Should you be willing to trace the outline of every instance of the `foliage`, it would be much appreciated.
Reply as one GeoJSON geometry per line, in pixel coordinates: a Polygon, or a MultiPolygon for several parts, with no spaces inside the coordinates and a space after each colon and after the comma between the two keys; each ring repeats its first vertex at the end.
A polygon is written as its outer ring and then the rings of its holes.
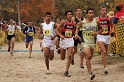
{"type": "MultiPolygon", "coordinates": [[[[19,5],[21,20],[24,20],[22,19],[29,21],[41,22],[42,18],[43,19],[46,12],[51,12],[53,16],[53,18],[60,17],[64,17],[64,14],[65,10],[70,9],[74,11],[77,7],[81,7],[82,10],[86,10],[89,6],[90,7],[94,8],[95,12],[95,16],[98,16],[99,15],[98,11],[99,13],[99,6],[102,5],[106,5],[107,9],[107,12],[111,11],[109,10],[115,11],[115,6],[119,3],[123,3],[124,5],[124,0],[70,0],[72,1],[68,0],[19,0],[20,2],[20,7],[19,5]],[[108,2],[109,4],[106,3],[108,2]]],[[[18,0],[0,0],[0,18],[3,17],[4,17],[5,20],[7,20],[11,17],[15,18],[17,20],[18,13],[17,12],[17,3],[16,1],[18,0]]],[[[83,11],[83,16],[85,16],[85,14],[83,11]]]]}

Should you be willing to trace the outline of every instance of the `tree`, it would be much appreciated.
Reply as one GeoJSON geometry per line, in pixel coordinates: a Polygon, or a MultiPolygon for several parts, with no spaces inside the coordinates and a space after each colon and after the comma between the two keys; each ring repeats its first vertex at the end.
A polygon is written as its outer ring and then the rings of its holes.
{"type": "Polygon", "coordinates": [[[24,19],[28,21],[32,21],[36,22],[42,19],[43,19],[44,16],[46,12],[51,12],[53,15],[55,11],[56,12],[54,9],[54,0],[46,0],[48,1],[44,0],[29,0],[31,1],[26,1],[20,4],[20,7],[21,19],[24,19]]]}

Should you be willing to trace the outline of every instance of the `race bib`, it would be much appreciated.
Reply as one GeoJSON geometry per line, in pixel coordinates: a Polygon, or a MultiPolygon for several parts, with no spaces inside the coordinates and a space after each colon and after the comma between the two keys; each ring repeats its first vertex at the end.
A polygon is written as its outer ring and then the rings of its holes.
{"type": "Polygon", "coordinates": [[[65,37],[72,37],[72,31],[65,31],[65,37]]]}
{"type": "Polygon", "coordinates": [[[29,36],[33,36],[34,33],[33,32],[29,32],[28,34],[29,36]]]}
{"type": "Polygon", "coordinates": [[[104,27],[102,33],[103,34],[109,33],[108,32],[108,27],[104,27]]]}
{"type": "Polygon", "coordinates": [[[13,35],[14,33],[14,31],[8,31],[8,35],[13,35]]]}
{"type": "Polygon", "coordinates": [[[84,35],[86,37],[84,38],[89,38],[93,37],[93,31],[86,31],[84,35]]]}
{"type": "Polygon", "coordinates": [[[50,30],[44,30],[44,35],[50,35],[50,33],[51,35],[50,30]]]}

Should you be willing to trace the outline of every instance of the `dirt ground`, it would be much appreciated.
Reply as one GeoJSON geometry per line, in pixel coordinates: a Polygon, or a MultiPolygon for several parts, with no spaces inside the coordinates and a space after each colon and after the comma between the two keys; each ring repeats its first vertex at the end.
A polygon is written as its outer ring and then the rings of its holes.
{"type": "MultiPolygon", "coordinates": [[[[14,56],[11,56],[9,52],[1,52],[0,50],[0,82],[90,82],[89,75],[87,71],[86,65],[84,61],[84,66],[85,68],[83,69],[79,67],[80,63],[79,65],[80,60],[78,52],[75,56],[75,65],[71,65],[69,71],[71,75],[71,77],[65,77],[64,75],[66,60],[67,59],[63,60],[60,59],[60,55],[55,52],[55,56],[53,61],[50,61],[50,66],[51,74],[49,75],[45,74],[46,70],[46,67],[44,61],[44,57],[42,52],[33,52],[32,54],[32,58],[28,58],[29,54],[28,52],[16,52],[15,51],[14,56]]],[[[92,62],[92,67],[93,71],[96,76],[94,80],[94,82],[124,82],[124,63],[112,62],[114,63],[108,64],[109,72],[109,74],[108,75],[104,75],[103,72],[103,66],[101,60],[101,55],[95,54],[91,62],[92,62]]],[[[15,50],[28,50],[25,48],[25,44],[24,42],[20,43],[19,42],[15,42],[15,50]]],[[[40,50],[38,38],[34,40],[33,50],[40,50]]],[[[1,50],[7,50],[7,45],[4,46],[3,45],[1,50]]],[[[113,58],[108,58],[111,59],[113,58]]]]}

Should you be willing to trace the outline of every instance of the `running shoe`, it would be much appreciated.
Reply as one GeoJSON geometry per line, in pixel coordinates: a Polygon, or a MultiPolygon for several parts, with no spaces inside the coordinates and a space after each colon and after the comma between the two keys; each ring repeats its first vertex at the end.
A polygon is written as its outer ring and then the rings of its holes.
{"type": "Polygon", "coordinates": [[[80,67],[80,68],[84,68],[83,64],[81,62],[80,67]]]}
{"type": "Polygon", "coordinates": [[[71,76],[67,70],[64,74],[65,76],[70,77],[71,77],[71,76]]]}
{"type": "Polygon", "coordinates": [[[47,70],[46,74],[51,74],[50,70],[47,70]]]}
{"type": "Polygon", "coordinates": [[[10,52],[10,46],[8,49],[8,52],[10,52]]]}
{"type": "Polygon", "coordinates": [[[90,78],[90,80],[93,80],[95,77],[95,75],[91,73],[90,78]]]}
{"type": "Polygon", "coordinates": [[[104,74],[108,74],[108,68],[105,68],[104,70],[104,74]]]}
{"type": "Polygon", "coordinates": [[[60,48],[57,49],[58,54],[62,53],[60,52],[60,48]]]}

